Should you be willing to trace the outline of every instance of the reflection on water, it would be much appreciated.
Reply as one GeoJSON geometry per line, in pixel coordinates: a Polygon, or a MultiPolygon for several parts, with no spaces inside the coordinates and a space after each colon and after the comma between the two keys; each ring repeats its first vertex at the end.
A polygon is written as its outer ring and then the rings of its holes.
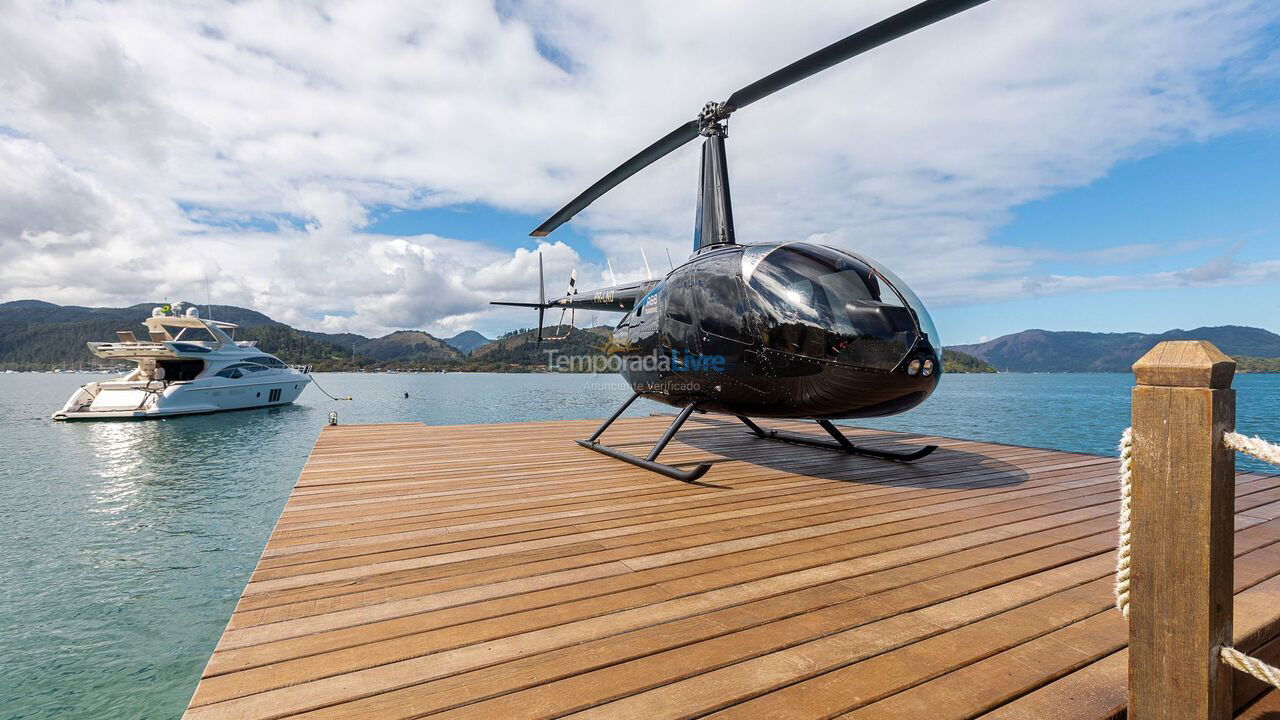
{"type": "MultiPolygon", "coordinates": [[[[441,424],[603,417],[630,393],[617,376],[398,374],[394,375],[319,375],[319,382],[333,394],[355,396],[354,402],[335,403],[309,388],[298,405],[142,422],[54,423],[47,418],[88,375],[0,375],[0,546],[5,550],[0,575],[0,718],[175,718],[181,712],[329,411],[336,408],[343,423],[413,420],[441,424]]],[[[859,424],[1088,452],[1110,453],[1127,421],[1130,375],[1005,375],[1001,376],[948,376],[928,403],[905,415],[859,424]]],[[[1237,377],[1240,430],[1280,439],[1280,376],[1237,377]]],[[[665,407],[640,401],[630,414],[645,414],[665,407]]]]}
{"type": "MultiPolygon", "coordinates": [[[[5,548],[0,584],[0,718],[173,718],[179,716],[329,411],[337,407],[342,423],[417,420],[437,424],[600,416],[629,393],[617,377],[590,379],[560,376],[398,375],[319,375],[320,383],[336,395],[354,395],[354,402],[334,403],[311,388],[292,406],[146,421],[54,423],[48,417],[78,385],[93,378],[85,375],[0,375],[0,545],[5,548]]],[[[658,409],[650,403],[635,413],[658,409]]]]}

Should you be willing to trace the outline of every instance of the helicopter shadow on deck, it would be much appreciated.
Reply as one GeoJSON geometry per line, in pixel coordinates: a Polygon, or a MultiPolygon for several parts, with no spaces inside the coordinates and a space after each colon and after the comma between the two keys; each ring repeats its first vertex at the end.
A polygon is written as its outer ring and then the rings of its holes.
{"type": "MultiPolygon", "coordinates": [[[[889,484],[907,487],[930,487],[942,484],[948,489],[977,489],[1014,486],[1024,483],[1029,477],[1025,470],[1005,461],[979,453],[942,447],[923,459],[907,463],[848,454],[836,451],[756,438],[736,419],[702,416],[679,433],[678,438],[681,443],[720,456],[709,460],[713,467],[709,479],[728,480],[725,462],[735,460],[796,475],[867,485],[889,484]]],[[[870,431],[874,433],[850,438],[878,450],[910,451],[922,444],[922,436],[870,431]]],[[[812,436],[816,439],[823,439],[822,430],[814,424],[812,436]]]]}

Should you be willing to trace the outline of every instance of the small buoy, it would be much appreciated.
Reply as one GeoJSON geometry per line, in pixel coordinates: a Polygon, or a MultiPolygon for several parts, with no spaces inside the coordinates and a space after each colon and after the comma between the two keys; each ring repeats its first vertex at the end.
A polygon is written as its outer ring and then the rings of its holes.
{"type": "Polygon", "coordinates": [[[332,426],[336,426],[338,423],[338,416],[336,410],[330,412],[328,418],[328,425],[332,426]]]}

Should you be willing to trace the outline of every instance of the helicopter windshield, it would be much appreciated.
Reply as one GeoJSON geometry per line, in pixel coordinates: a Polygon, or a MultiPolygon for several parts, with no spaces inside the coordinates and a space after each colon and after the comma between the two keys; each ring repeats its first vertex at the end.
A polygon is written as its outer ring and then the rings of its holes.
{"type": "Polygon", "coordinates": [[[881,276],[883,282],[888,283],[914,312],[921,332],[925,334],[931,346],[940,353],[942,346],[939,334],[936,327],[923,303],[904,281],[882,264],[864,255],[857,255],[858,258],[874,269],[877,274],[881,276]]]}
{"type": "Polygon", "coordinates": [[[771,349],[862,367],[891,370],[902,361],[915,342],[919,332],[906,298],[893,287],[893,283],[883,271],[849,254],[805,243],[747,248],[743,256],[743,272],[765,317],[764,344],[771,349]]]}

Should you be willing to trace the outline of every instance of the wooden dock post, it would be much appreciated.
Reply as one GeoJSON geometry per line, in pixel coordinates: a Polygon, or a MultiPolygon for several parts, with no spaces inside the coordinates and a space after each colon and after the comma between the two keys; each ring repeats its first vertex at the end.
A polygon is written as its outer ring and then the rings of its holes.
{"type": "Polygon", "coordinates": [[[1234,453],[1223,447],[1222,434],[1234,428],[1235,398],[1231,385],[1236,363],[1206,340],[1161,342],[1133,365],[1137,385],[1132,392],[1133,461],[1132,539],[1128,719],[1133,720],[1221,720],[1232,717],[1232,670],[1218,658],[1218,649],[1232,640],[1234,453]]]}

